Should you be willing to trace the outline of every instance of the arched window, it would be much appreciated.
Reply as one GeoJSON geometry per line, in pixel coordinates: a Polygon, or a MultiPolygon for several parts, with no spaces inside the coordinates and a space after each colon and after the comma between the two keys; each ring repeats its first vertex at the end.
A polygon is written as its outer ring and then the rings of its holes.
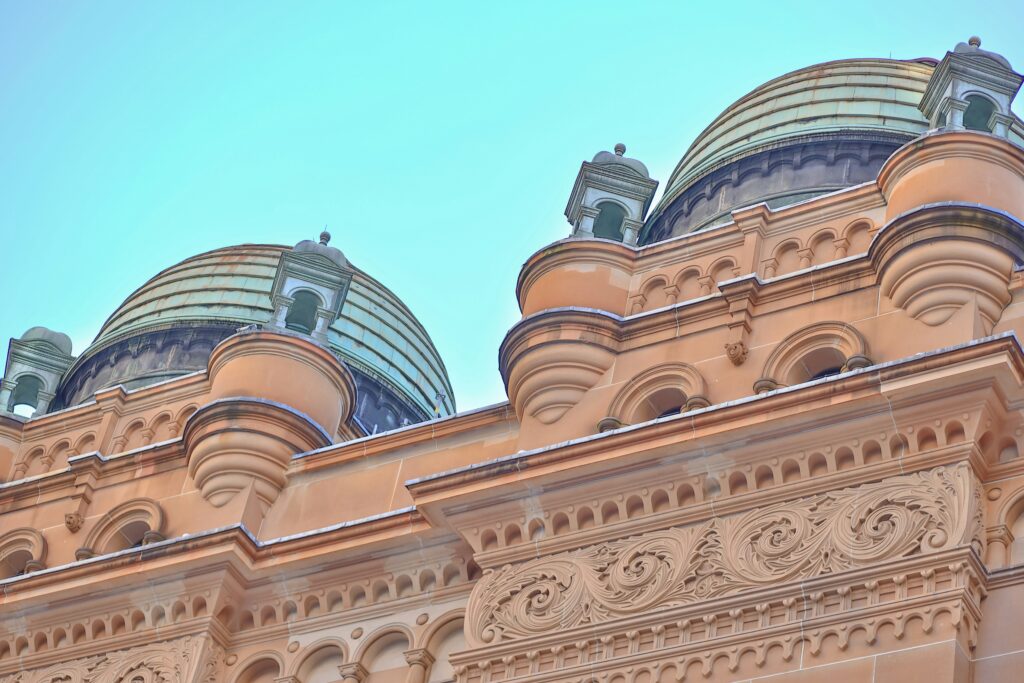
{"type": "Polygon", "coordinates": [[[315,328],[316,322],[317,310],[321,302],[319,298],[311,292],[301,291],[295,294],[292,303],[289,307],[287,316],[285,321],[287,329],[310,335],[315,328]]]}
{"type": "Polygon", "coordinates": [[[32,570],[31,565],[35,565],[35,569],[41,568],[46,550],[46,543],[44,538],[37,530],[26,528],[12,530],[0,537],[0,579],[9,578],[20,575],[32,570]]]}
{"type": "Polygon", "coordinates": [[[17,379],[15,388],[8,403],[7,410],[23,417],[31,417],[39,403],[40,393],[43,389],[43,383],[39,378],[32,375],[24,375],[17,379]]]}
{"type": "Polygon", "coordinates": [[[623,239],[623,225],[626,215],[625,210],[617,204],[610,202],[602,202],[597,205],[599,212],[594,224],[593,232],[596,237],[620,241],[623,239]]]}
{"type": "Polygon", "coordinates": [[[96,554],[106,554],[140,546],[161,538],[164,521],[163,512],[158,503],[149,499],[141,498],[123,503],[104,515],[93,528],[86,539],[84,547],[96,554]]]}
{"type": "Polygon", "coordinates": [[[810,352],[798,360],[787,379],[788,384],[793,385],[834,375],[840,374],[847,360],[837,348],[820,348],[810,352]]]}
{"type": "Polygon", "coordinates": [[[966,129],[973,130],[991,132],[989,123],[992,115],[995,109],[995,105],[991,101],[984,97],[977,95],[970,95],[965,98],[969,104],[963,115],[963,122],[966,129]]]}

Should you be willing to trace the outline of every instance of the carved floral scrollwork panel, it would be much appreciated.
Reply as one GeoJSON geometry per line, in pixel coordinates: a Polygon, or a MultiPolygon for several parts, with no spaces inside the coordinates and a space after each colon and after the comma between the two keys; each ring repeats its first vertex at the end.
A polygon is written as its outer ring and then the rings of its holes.
{"type": "Polygon", "coordinates": [[[907,475],[756,509],[726,518],[715,518],[699,525],[661,530],[488,571],[473,589],[467,611],[467,634],[479,644],[524,638],[737,593],[873,564],[882,561],[979,543],[982,531],[980,489],[966,463],[907,475]]]}
{"type": "Polygon", "coordinates": [[[24,671],[0,677],[0,683],[184,683],[192,680],[198,683],[214,683],[219,680],[220,667],[223,651],[220,646],[203,638],[186,637],[181,639],[133,649],[111,652],[104,655],[78,659],[34,671],[24,671]]]}

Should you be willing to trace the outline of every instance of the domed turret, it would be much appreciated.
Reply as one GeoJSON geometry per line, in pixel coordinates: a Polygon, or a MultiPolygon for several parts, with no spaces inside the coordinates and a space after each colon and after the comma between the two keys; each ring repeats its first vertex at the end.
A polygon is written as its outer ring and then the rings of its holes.
{"type": "MultiPolygon", "coordinates": [[[[339,356],[351,370],[357,387],[356,419],[369,434],[454,412],[452,392],[444,365],[424,328],[398,297],[377,281],[351,264],[338,249],[328,246],[326,233],[319,242],[301,241],[294,249],[277,245],[241,245],[213,250],[190,258],[162,271],[129,296],[107,320],[92,344],[81,354],[61,383],[55,404],[63,408],[88,401],[96,390],[119,384],[131,389],[204,369],[214,347],[243,326],[274,326],[275,300],[292,292],[279,290],[288,276],[300,271],[312,294],[325,287],[338,294],[333,301],[313,305],[314,316],[331,309],[321,334],[303,330],[339,356]],[[336,287],[317,275],[314,254],[330,262],[325,268],[343,273],[346,286],[336,287]],[[291,272],[280,271],[286,261],[294,268],[291,272]]],[[[280,326],[292,328],[291,319],[280,326]]]]}
{"type": "MultiPolygon", "coordinates": [[[[886,159],[901,146],[934,127],[919,108],[936,71],[937,60],[924,58],[914,60],[852,59],[829,62],[800,69],[763,84],[727,108],[694,141],[672,173],[665,194],[645,224],[638,243],[648,244],[725,222],[733,210],[765,201],[772,209],[873,180],[886,159]]],[[[1024,130],[1017,122],[1009,137],[1020,144],[1024,130]]],[[[977,54],[978,46],[961,44],[956,51],[977,54]]]]}
{"type": "Polygon", "coordinates": [[[599,152],[590,162],[583,161],[565,211],[566,217],[573,226],[572,236],[579,238],[599,238],[635,244],[644,217],[649,207],[658,183],[650,178],[647,168],[642,162],[625,156],[626,146],[619,142],[614,148],[614,153],[606,151],[599,152]]]}

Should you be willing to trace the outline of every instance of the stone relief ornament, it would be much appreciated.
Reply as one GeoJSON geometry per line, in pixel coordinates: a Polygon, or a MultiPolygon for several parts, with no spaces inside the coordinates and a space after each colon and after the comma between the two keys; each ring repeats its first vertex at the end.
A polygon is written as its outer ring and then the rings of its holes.
{"type": "Polygon", "coordinates": [[[213,683],[218,680],[223,650],[217,645],[202,638],[187,637],[177,640],[139,648],[111,652],[104,655],[79,659],[34,671],[20,672],[0,677],[0,683],[183,683],[190,681],[201,683],[213,683]],[[205,660],[200,666],[199,660],[205,660]]]}
{"type": "Polygon", "coordinates": [[[741,340],[736,342],[730,342],[725,344],[726,353],[728,358],[734,365],[738,366],[743,364],[747,358],[748,354],[748,349],[744,341],[741,340]]]}
{"type": "Polygon", "coordinates": [[[467,608],[467,633],[477,644],[524,638],[619,618],[860,567],[892,559],[968,545],[981,549],[980,488],[965,463],[785,502],[683,528],[670,528],[487,571],[474,588],[467,608]]]}
{"type": "Polygon", "coordinates": [[[84,522],[83,516],[79,512],[65,513],[65,525],[71,533],[75,533],[80,530],[84,522]]]}

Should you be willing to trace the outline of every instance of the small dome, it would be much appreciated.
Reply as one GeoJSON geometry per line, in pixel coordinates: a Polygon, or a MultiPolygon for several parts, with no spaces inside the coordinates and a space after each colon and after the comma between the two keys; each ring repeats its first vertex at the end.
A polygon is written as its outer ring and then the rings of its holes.
{"type": "Polygon", "coordinates": [[[23,341],[40,341],[45,342],[53,346],[62,353],[68,356],[72,355],[72,342],[68,335],[40,326],[35,326],[26,331],[20,338],[23,341]]]}
{"type": "Polygon", "coordinates": [[[294,246],[293,251],[297,252],[312,253],[318,254],[327,258],[342,267],[348,267],[348,262],[341,250],[327,245],[331,237],[330,233],[325,230],[321,233],[319,242],[315,242],[311,240],[305,240],[301,241],[294,246]]]}
{"type": "Polygon", "coordinates": [[[1004,68],[1008,70],[1012,70],[1010,63],[1006,58],[997,53],[981,49],[981,39],[973,35],[966,44],[962,42],[957,44],[952,52],[970,57],[987,59],[992,61],[1004,68]]]}
{"type": "Polygon", "coordinates": [[[639,160],[623,156],[626,150],[625,144],[620,143],[615,146],[614,152],[604,151],[600,152],[593,158],[592,163],[596,165],[609,166],[618,166],[629,172],[636,174],[644,178],[650,178],[647,167],[639,160]]]}

